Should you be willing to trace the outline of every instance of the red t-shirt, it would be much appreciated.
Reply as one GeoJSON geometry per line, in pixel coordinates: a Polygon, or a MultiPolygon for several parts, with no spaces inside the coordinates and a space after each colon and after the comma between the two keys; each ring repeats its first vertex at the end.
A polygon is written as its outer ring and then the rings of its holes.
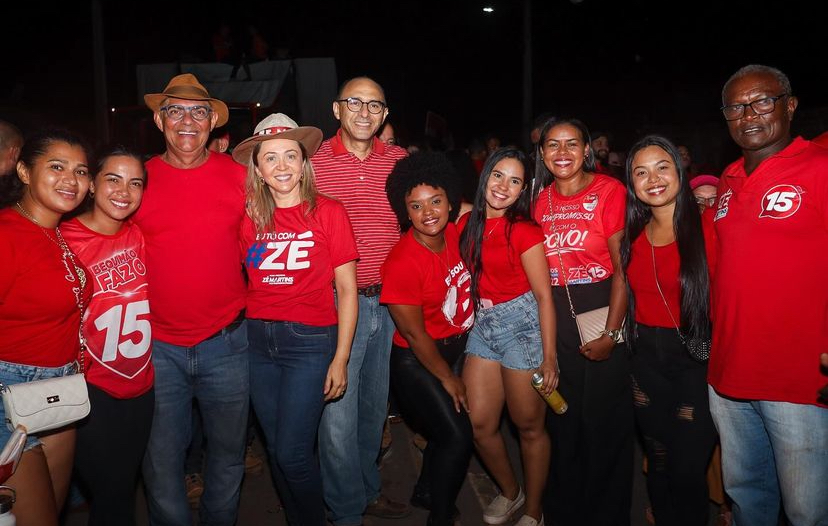
{"type": "MultiPolygon", "coordinates": [[[[653,257],[650,245],[643,231],[632,244],[630,262],[627,269],[626,277],[635,297],[635,322],[654,327],[675,328],[675,322],[682,326],[680,301],[681,291],[679,274],[680,268],[680,260],[677,243],[675,241],[667,245],[654,247],[659,284],[669,307],[669,313],[657,288],[653,268],[653,257]]],[[[708,265],[708,271],[711,275],[714,262],[715,241],[713,237],[712,227],[703,221],[702,226],[708,265]]]]}
{"type": "Polygon", "coordinates": [[[545,250],[550,270],[552,286],[562,286],[564,282],[558,278],[562,274],[558,253],[559,246],[566,271],[568,284],[579,284],[599,282],[609,278],[614,271],[607,241],[610,237],[623,229],[626,198],[626,190],[618,180],[596,173],[592,182],[580,192],[571,196],[562,196],[555,190],[554,183],[540,191],[534,211],[534,219],[542,227],[545,237],[545,250]],[[557,231],[553,233],[552,220],[550,213],[549,196],[551,190],[555,216],[554,220],[557,231]]]}
{"type": "Polygon", "coordinates": [[[797,137],[792,143],[778,153],[766,159],[748,177],[741,159],[728,166],[720,179],[714,225],[718,239],[719,258],[713,284],[713,336],[708,381],[721,394],[742,399],[777,401],[817,405],[817,390],[828,381],[820,371],[819,356],[828,350],[828,274],[825,270],[828,259],[828,150],[797,137]]]}
{"type": "Polygon", "coordinates": [[[129,220],[116,235],[104,235],[91,230],[76,218],[61,224],[61,230],[67,242],[88,269],[94,292],[85,314],[83,326],[87,344],[85,367],[87,381],[116,398],[132,398],[143,394],[153,386],[154,370],[151,363],[152,336],[146,272],[144,239],[140,229],[129,220]]]}
{"type": "Polygon", "coordinates": [[[359,257],[350,223],[344,208],[339,202],[319,195],[315,210],[309,215],[305,215],[305,205],[277,209],[274,215],[274,226],[272,230],[257,234],[255,224],[248,218],[243,222],[241,240],[242,256],[248,273],[247,316],[251,318],[294,322],[317,326],[335,325],[338,319],[334,299],[334,269],[359,257]]]}
{"type": "MultiPolygon", "coordinates": [[[[409,230],[392,250],[382,267],[383,287],[380,298],[381,303],[390,304],[421,306],[426,332],[434,339],[446,338],[468,331],[474,322],[474,311],[470,294],[471,277],[460,256],[459,249],[459,236],[455,225],[449,222],[445,231],[445,250],[436,254],[416,241],[413,235],[413,230],[409,230]]],[[[398,346],[408,348],[409,344],[396,330],[392,341],[398,346]]]]}
{"type": "Polygon", "coordinates": [[[154,338],[177,346],[191,346],[199,343],[229,324],[244,307],[246,286],[238,256],[238,238],[245,207],[245,168],[225,154],[211,152],[207,161],[197,168],[184,170],[172,167],[157,156],[147,162],[148,182],[141,205],[134,218],[146,239],[147,269],[152,281],[151,296],[154,338]]]}
{"type": "MultiPolygon", "coordinates": [[[[79,278],[70,260],[64,261],[61,250],[56,243],[57,237],[54,229],[42,229],[10,208],[0,210],[0,360],[39,367],[60,367],[78,358],[80,348],[79,331],[81,321],[80,312],[73,289],[79,286],[79,278]],[[43,230],[54,240],[50,242],[43,230]]],[[[90,272],[84,269],[88,281],[82,292],[83,305],[88,305],[93,289],[89,282],[90,272]]],[[[82,266],[81,260],[75,257],[77,264],[82,266]]]]}
{"type": "MultiPolygon", "coordinates": [[[[539,226],[530,221],[519,221],[512,224],[507,240],[507,220],[503,217],[486,219],[481,254],[483,270],[478,287],[482,306],[484,308],[509,301],[529,291],[531,287],[524,271],[520,257],[525,252],[536,245],[544,242],[543,234],[539,226]]],[[[463,231],[471,214],[465,214],[458,223],[458,228],[463,231]]]]}
{"type": "Polygon", "coordinates": [[[380,283],[380,268],[390,251],[401,238],[397,219],[388,202],[385,190],[386,179],[397,162],[408,154],[400,146],[386,145],[374,137],[371,153],[363,161],[351,154],[341,142],[341,129],[335,136],[323,142],[312,160],[318,188],[322,192],[336,198],[345,206],[352,225],[360,257],[357,267],[357,280],[359,288],[380,283]]]}

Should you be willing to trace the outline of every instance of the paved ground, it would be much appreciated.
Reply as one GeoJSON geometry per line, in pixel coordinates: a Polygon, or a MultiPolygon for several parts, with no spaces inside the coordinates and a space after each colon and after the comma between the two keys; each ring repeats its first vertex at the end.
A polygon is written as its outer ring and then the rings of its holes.
{"type": "MultiPolygon", "coordinates": [[[[391,426],[394,441],[391,454],[382,465],[383,491],[393,499],[406,502],[411,494],[420,465],[421,455],[411,442],[412,432],[402,423],[391,426]]],[[[246,477],[243,485],[238,526],[282,526],[287,524],[267,469],[262,475],[246,477]]],[[[460,513],[459,526],[477,526],[483,524],[481,519],[483,506],[496,495],[496,489],[477,461],[473,459],[468,474],[457,503],[460,513]]],[[[644,515],[646,503],[646,493],[643,476],[637,468],[633,486],[633,501],[631,513],[631,526],[647,526],[644,515]]],[[[367,516],[364,522],[365,526],[424,526],[427,516],[427,511],[414,508],[410,517],[398,520],[385,520],[367,516]]],[[[66,514],[63,526],[85,526],[87,521],[87,514],[81,509],[66,514]]],[[[513,465],[520,467],[517,444],[505,423],[504,430],[513,465]]],[[[148,524],[143,495],[139,489],[136,496],[138,501],[137,526],[144,526],[148,524]]],[[[641,452],[636,450],[635,465],[641,467],[641,452]]],[[[717,509],[711,505],[711,526],[717,509]]],[[[261,452],[261,445],[257,442],[253,445],[261,452]]]]}

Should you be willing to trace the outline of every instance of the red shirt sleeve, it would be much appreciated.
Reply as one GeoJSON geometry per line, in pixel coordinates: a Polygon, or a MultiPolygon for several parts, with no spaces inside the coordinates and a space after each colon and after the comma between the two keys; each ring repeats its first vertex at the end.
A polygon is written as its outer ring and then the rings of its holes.
{"type": "Polygon", "coordinates": [[[625,219],[626,195],[624,186],[620,184],[608,185],[606,199],[606,203],[602,215],[603,230],[607,238],[624,229],[625,219]]]}

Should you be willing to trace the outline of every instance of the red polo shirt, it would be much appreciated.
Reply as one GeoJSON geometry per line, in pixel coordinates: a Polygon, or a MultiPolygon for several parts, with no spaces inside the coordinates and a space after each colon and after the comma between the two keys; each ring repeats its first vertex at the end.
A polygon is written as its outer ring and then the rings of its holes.
{"type": "Polygon", "coordinates": [[[385,144],[374,137],[371,152],[366,159],[361,160],[347,150],[342,142],[340,129],[335,136],[323,142],[312,160],[318,188],[322,192],[339,200],[345,207],[352,225],[360,258],[357,264],[357,276],[358,288],[380,283],[380,267],[400,237],[399,225],[387,199],[385,188],[387,178],[397,161],[408,154],[399,146],[385,144]]]}
{"type": "Polygon", "coordinates": [[[712,288],[713,336],[708,381],[719,393],[736,398],[817,405],[817,391],[828,379],[820,373],[819,356],[828,349],[828,274],[825,270],[828,259],[828,150],[798,137],[782,151],[766,159],[748,176],[741,158],[726,168],[720,180],[714,224],[718,242],[718,262],[712,288]]]}

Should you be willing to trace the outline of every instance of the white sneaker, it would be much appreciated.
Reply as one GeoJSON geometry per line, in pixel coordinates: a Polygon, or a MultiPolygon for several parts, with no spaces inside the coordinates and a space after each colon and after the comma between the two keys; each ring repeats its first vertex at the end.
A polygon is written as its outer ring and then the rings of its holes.
{"type": "Polygon", "coordinates": [[[513,526],[545,526],[543,517],[542,515],[539,521],[528,515],[524,514],[513,526]]]}
{"type": "Polygon", "coordinates": [[[494,498],[492,502],[486,508],[483,515],[483,521],[488,524],[497,525],[507,522],[511,517],[525,502],[525,496],[521,488],[519,488],[519,495],[513,500],[509,500],[501,494],[494,498]]]}

